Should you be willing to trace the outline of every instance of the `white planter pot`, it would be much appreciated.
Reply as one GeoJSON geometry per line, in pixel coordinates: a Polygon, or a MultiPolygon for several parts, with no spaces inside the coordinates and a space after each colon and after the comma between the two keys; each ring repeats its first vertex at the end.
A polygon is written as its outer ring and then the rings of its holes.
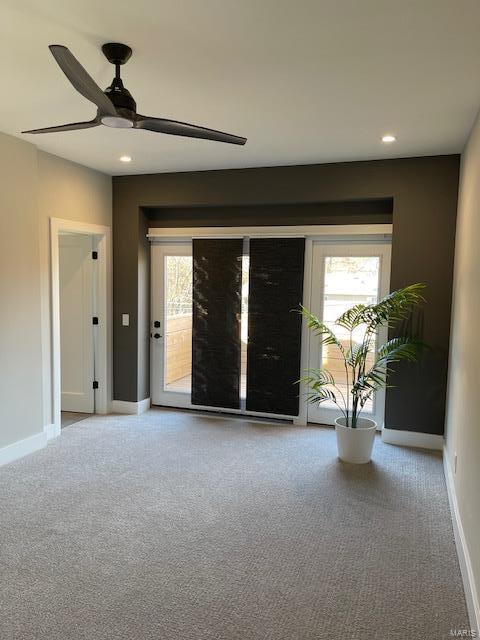
{"type": "Polygon", "coordinates": [[[376,423],[372,420],[365,418],[357,418],[357,428],[345,427],[346,420],[343,416],[335,420],[335,427],[337,442],[338,455],[340,459],[346,462],[360,464],[368,463],[371,459],[374,442],[376,427],[376,423]]]}

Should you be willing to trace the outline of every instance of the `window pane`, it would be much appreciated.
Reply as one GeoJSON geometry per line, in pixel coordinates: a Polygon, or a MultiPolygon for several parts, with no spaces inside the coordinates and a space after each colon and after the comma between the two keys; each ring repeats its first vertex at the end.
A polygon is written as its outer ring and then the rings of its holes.
{"type": "Polygon", "coordinates": [[[241,303],[241,367],[240,390],[240,395],[241,399],[246,399],[246,383],[247,361],[248,327],[248,306],[249,284],[249,255],[243,255],[242,260],[242,287],[241,294],[242,298],[241,303]]]}
{"type": "Polygon", "coordinates": [[[165,366],[164,387],[166,391],[174,391],[186,393],[191,393],[192,349],[192,256],[165,256],[165,354],[164,358],[165,366]]]}
{"type": "MultiPolygon", "coordinates": [[[[335,333],[346,349],[350,347],[350,336],[348,331],[334,324],[335,320],[348,309],[357,304],[371,304],[378,301],[380,258],[375,256],[361,257],[326,257],[325,262],[323,320],[335,333]]],[[[347,379],[342,356],[336,346],[324,346],[322,356],[322,365],[334,375],[337,385],[351,406],[350,395],[347,390],[347,379]]],[[[359,326],[353,333],[353,344],[362,342],[365,331],[365,326],[359,326]]],[[[367,360],[367,367],[372,365],[376,344],[373,340],[371,353],[367,360]]],[[[363,410],[370,413],[373,409],[373,401],[369,400],[363,410]]],[[[335,407],[334,403],[326,402],[324,406],[330,408],[335,407]]]]}

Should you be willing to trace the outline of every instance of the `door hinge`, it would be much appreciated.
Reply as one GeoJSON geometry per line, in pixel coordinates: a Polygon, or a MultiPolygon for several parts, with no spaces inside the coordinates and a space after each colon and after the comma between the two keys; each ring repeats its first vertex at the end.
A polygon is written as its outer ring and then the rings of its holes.
{"type": "Polygon", "coordinates": [[[98,389],[99,385],[98,381],[93,381],[93,389],[98,389]]]}
{"type": "Polygon", "coordinates": [[[98,252],[96,251],[92,251],[92,258],[93,260],[97,260],[98,258],[98,252]]]}
{"type": "Polygon", "coordinates": [[[97,325],[99,324],[99,320],[98,317],[94,316],[93,318],[92,316],[92,323],[93,325],[97,325]]]}

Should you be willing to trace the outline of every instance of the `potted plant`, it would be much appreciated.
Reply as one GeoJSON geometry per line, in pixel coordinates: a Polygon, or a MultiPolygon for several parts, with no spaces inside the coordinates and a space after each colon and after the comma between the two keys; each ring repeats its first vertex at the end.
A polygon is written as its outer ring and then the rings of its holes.
{"type": "Polygon", "coordinates": [[[354,463],[366,463],[370,461],[373,448],[376,426],[375,420],[359,416],[366,404],[376,390],[387,386],[387,378],[391,364],[403,360],[413,362],[417,360],[422,343],[410,336],[396,336],[374,350],[374,346],[379,326],[394,327],[409,315],[413,307],[424,301],[421,292],[426,286],[420,282],[390,293],[377,303],[369,305],[357,304],[346,311],[333,323],[349,336],[343,342],[331,328],[302,306],[300,312],[307,320],[309,328],[324,346],[330,346],[338,351],[343,361],[346,381],[346,393],[339,388],[332,373],[325,368],[311,369],[298,381],[308,385],[308,402],[313,403],[333,402],[342,414],[335,420],[338,454],[341,460],[354,463]],[[358,340],[358,333],[364,337],[358,340]]]}

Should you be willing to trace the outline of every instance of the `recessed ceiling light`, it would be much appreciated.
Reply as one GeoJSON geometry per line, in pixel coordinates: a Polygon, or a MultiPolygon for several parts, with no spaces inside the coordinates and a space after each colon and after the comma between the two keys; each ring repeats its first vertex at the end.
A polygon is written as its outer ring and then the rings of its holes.
{"type": "Polygon", "coordinates": [[[396,136],[389,134],[387,134],[382,137],[382,142],[387,143],[392,143],[396,141],[396,136]]]}
{"type": "Polygon", "coordinates": [[[130,156],[126,155],[122,155],[119,159],[121,160],[119,161],[126,163],[131,162],[132,158],[130,156]]]}

